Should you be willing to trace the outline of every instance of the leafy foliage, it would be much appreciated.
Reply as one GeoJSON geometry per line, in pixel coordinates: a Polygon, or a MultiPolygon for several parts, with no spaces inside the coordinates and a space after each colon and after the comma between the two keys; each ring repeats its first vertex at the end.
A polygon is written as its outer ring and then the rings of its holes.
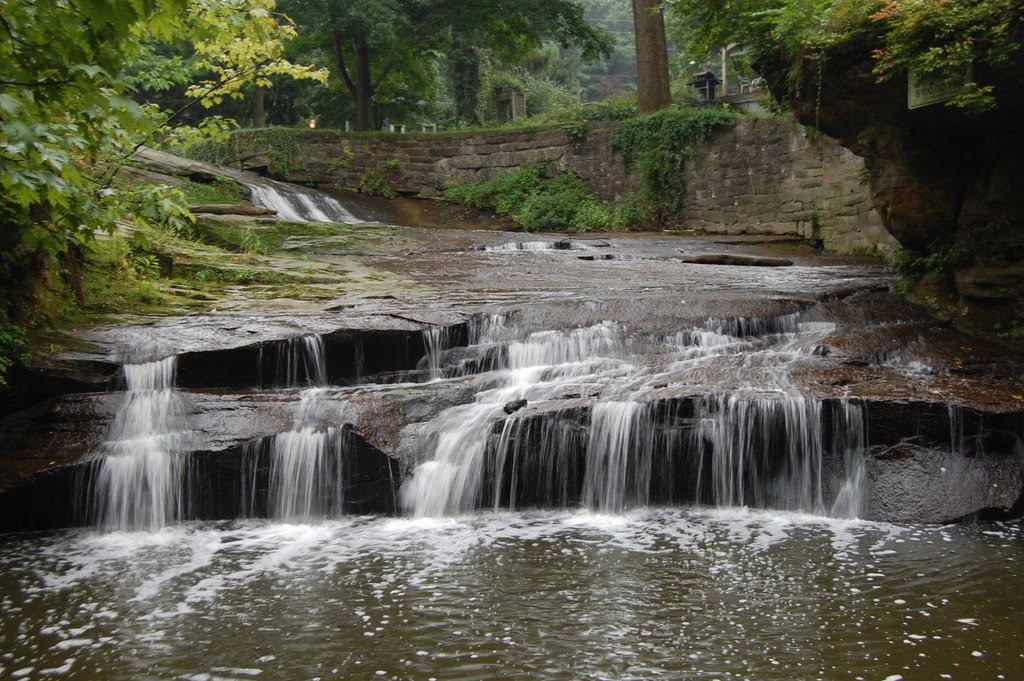
{"type": "Polygon", "coordinates": [[[566,174],[548,177],[542,164],[527,164],[514,171],[506,171],[489,180],[475,182],[447,189],[445,199],[480,209],[491,210],[502,216],[508,217],[527,231],[552,230],[577,232],[595,230],[627,229],[632,226],[635,215],[629,207],[615,208],[593,197],[576,175],[566,174]]]}
{"type": "MultiPolygon", "coordinates": [[[[701,0],[666,0],[672,33],[690,58],[699,60],[724,45],[736,42],[750,46],[755,55],[784,53],[791,65],[789,76],[794,77],[803,59],[824,59],[832,46],[858,38],[874,45],[875,73],[880,81],[911,71],[926,76],[954,71],[968,63],[997,64],[1008,60],[1021,49],[1021,8],[1018,0],[783,0],[733,0],[729,2],[705,2],[701,0]]],[[[972,90],[949,103],[971,112],[988,109],[996,104],[994,91],[988,86],[975,86],[972,90]]]]}
{"type": "Polygon", "coordinates": [[[271,86],[270,76],[283,75],[297,79],[312,79],[322,83],[327,80],[327,72],[307,65],[294,64],[284,57],[285,43],[297,36],[295,29],[274,13],[275,0],[191,0],[186,27],[195,49],[191,67],[197,73],[206,75],[189,87],[186,94],[206,106],[219,103],[226,97],[238,98],[242,97],[242,87],[250,83],[264,87],[271,86]]]}
{"type": "Polygon", "coordinates": [[[894,257],[893,266],[899,274],[912,282],[916,282],[925,277],[934,277],[942,279],[951,279],[955,270],[969,263],[973,257],[970,250],[962,246],[957,245],[950,239],[946,239],[932,246],[926,254],[907,249],[901,251],[894,257]]]}
{"type": "Polygon", "coordinates": [[[601,121],[621,121],[633,118],[637,115],[637,104],[635,96],[631,93],[606,99],[600,102],[585,105],[578,107],[561,109],[547,118],[561,127],[573,138],[580,139],[586,137],[587,123],[601,121]]]}
{"type": "MultiPolygon", "coordinates": [[[[986,64],[996,64],[1008,61],[1021,47],[1018,30],[1022,17],[1021,3],[1011,0],[887,0],[882,8],[870,16],[871,20],[879,23],[886,28],[885,44],[873,53],[877,61],[875,72],[882,81],[907,70],[924,76],[939,75],[958,70],[976,61],[986,64]]],[[[972,111],[982,111],[996,106],[993,87],[974,84],[970,90],[954,99],[950,104],[972,111]]]]}
{"type": "Polygon", "coordinates": [[[201,102],[236,96],[244,84],[272,72],[313,77],[313,71],[288,66],[279,58],[282,41],[292,34],[273,12],[272,0],[84,0],[72,3],[61,0],[0,0],[0,289],[6,318],[20,318],[31,305],[31,282],[62,264],[73,276],[80,258],[98,231],[113,232],[120,222],[157,222],[175,230],[186,230],[191,221],[181,193],[163,188],[119,189],[112,181],[117,169],[140,144],[158,141],[176,114],[141,105],[131,99],[134,87],[162,87],[201,75],[194,92],[201,102]],[[173,44],[183,40],[192,46],[193,61],[171,59],[161,63],[153,43],[173,44]],[[154,68],[128,70],[137,60],[154,68]]]}
{"type": "Polygon", "coordinates": [[[564,46],[579,45],[585,58],[609,54],[612,43],[610,35],[586,22],[582,6],[575,0],[485,0],[469,3],[454,3],[447,0],[420,0],[416,2],[398,2],[394,0],[355,0],[344,3],[325,3],[318,0],[288,0],[286,8],[298,21],[311,45],[334,57],[332,69],[356,101],[357,130],[367,131],[376,127],[372,109],[382,100],[402,98],[414,101],[436,84],[435,55],[454,53],[448,64],[449,77],[456,82],[455,94],[462,115],[471,121],[472,88],[479,82],[478,65],[471,50],[487,47],[498,59],[514,63],[539,48],[546,37],[564,46]]]}
{"type": "Polygon", "coordinates": [[[26,336],[25,331],[22,327],[12,323],[9,319],[5,310],[0,306],[0,388],[7,384],[5,377],[8,371],[15,363],[19,361],[26,344],[26,336]]]}
{"type": "Polygon", "coordinates": [[[687,160],[694,156],[701,142],[707,139],[713,130],[719,127],[732,124],[739,116],[727,110],[703,107],[668,108],[648,115],[624,120],[612,143],[613,148],[619,151],[627,168],[634,167],[640,172],[641,188],[638,200],[639,207],[646,220],[657,223],[670,223],[680,215],[685,187],[684,171],[687,160]]]}

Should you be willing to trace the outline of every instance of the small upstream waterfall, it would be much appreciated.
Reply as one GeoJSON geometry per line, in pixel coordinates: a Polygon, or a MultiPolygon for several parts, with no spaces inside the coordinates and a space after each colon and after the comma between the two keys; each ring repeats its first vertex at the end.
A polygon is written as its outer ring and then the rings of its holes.
{"type": "Polygon", "coordinates": [[[290,523],[307,523],[317,518],[338,516],[343,513],[345,482],[345,463],[351,449],[351,434],[348,429],[324,423],[337,421],[336,415],[325,415],[323,398],[327,377],[323,339],[318,335],[308,335],[290,339],[281,345],[278,357],[278,371],[283,387],[314,386],[303,391],[292,429],[248,445],[244,456],[243,503],[250,515],[265,515],[290,523]],[[266,478],[266,509],[256,510],[262,470],[266,478]]]}
{"type": "Polygon", "coordinates": [[[329,195],[314,189],[276,181],[248,174],[238,178],[250,188],[253,204],[275,210],[279,218],[300,222],[335,222],[349,224],[358,224],[364,222],[354,216],[338,201],[329,195]]]}
{"type": "Polygon", "coordinates": [[[107,442],[97,455],[89,502],[92,517],[101,528],[110,531],[155,530],[183,519],[187,499],[186,481],[187,461],[185,450],[188,427],[184,402],[175,387],[176,357],[172,356],[161,360],[123,366],[127,388],[111,428],[107,442]]]}
{"type": "MultiPolygon", "coordinates": [[[[716,321],[666,337],[644,337],[609,322],[568,330],[524,331],[501,316],[484,317],[474,325],[475,359],[443,368],[447,376],[474,374],[484,386],[472,404],[452,408],[429,424],[423,444],[424,456],[401,491],[403,506],[414,515],[431,516],[466,512],[483,504],[505,509],[527,505],[557,507],[579,505],[601,512],[617,512],[654,503],[692,503],[722,506],[753,506],[855,518],[864,509],[864,424],[859,405],[848,400],[826,401],[801,394],[788,378],[789,366],[816,353],[819,340],[835,328],[829,323],[799,321],[799,314],[774,318],[716,321]],[[650,398],[656,387],[691,383],[699,389],[682,414],[650,398]],[[512,413],[506,419],[506,405],[543,404],[552,398],[561,401],[555,411],[512,413]],[[703,387],[709,362],[719,362],[715,375],[739,381],[733,388],[703,387]],[[669,358],[668,369],[650,370],[643,357],[669,358]],[[575,396],[578,402],[566,407],[563,400],[575,396]]],[[[441,357],[431,360],[433,375],[441,371],[441,357]]]]}

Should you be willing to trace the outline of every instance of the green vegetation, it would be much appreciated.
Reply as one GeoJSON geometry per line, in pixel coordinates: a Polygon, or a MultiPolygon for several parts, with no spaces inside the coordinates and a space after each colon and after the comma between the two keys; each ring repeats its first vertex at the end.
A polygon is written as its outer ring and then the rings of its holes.
{"type": "MultiPolygon", "coordinates": [[[[852,0],[739,0],[723,3],[695,0],[666,0],[670,28],[686,59],[701,60],[728,44],[739,43],[750,48],[755,66],[783,63],[782,79],[768,78],[778,88],[792,87],[803,71],[828,58],[832,49],[845,44],[862,44],[864,57],[874,58],[876,78],[881,82],[910,71],[927,77],[955,71],[969,63],[992,65],[1006,62],[1022,50],[1020,2],[1013,0],[874,0],[863,2],[852,0]]],[[[991,87],[975,85],[970,91],[952,100],[948,105],[975,112],[996,106],[998,95],[991,87]]],[[[775,96],[784,100],[788,91],[774,91],[775,96]]]]}
{"type": "Polygon", "coordinates": [[[900,251],[894,259],[893,265],[897,272],[906,279],[915,282],[925,277],[948,279],[952,277],[955,269],[969,263],[973,257],[969,249],[957,245],[950,239],[946,239],[932,246],[927,253],[920,253],[907,249],[900,251]]]}
{"type": "MultiPolygon", "coordinates": [[[[197,221],[188,234],[178,234],[161,227],[142,227],[96,239],[91,244],[82,269],[83,301],[78,303],[65,299],[60,314],[64,324],[88,323],[109,314],[164,314],[211,310],[227,298],[263,300],[284,297],[293,300],[320,300],[337,296],[340,287],[361,279],[377,281],[386,277],[370,269],[354,279],[343,256],[358,245],[361,250],[392,235],[391,228],[372,225],[348,225],[329,223],[293,223],[267,219],[207,218],[197,221]],[[312,253],[331,255],[328,259],[308,260],[312,253]]],[[[0,343],[5,338],[0,324],[0,343]]]]}
{"type": "Polygon", "coordinates": [[[635,224],[636,212],[629,206],[616,208],[593,197],[577,176],[570,174],[548,176],[542,164],[530,164],[513,171],[500,173],[492,179],[471,183],[448,189],[445,193],[445,199],[480,209],[492,210],[499,215],[508,217],[527,231],[551,230],[580,232],[594,230],[627,229],[635,224]]]}
{"type": "Polygon", "coordinates": [[[638,110],[635,96],[630,94],[612,97],[600,102],[584,105],[579,107],[563,108],[544,117],[536,117],[536,121],[549,121],[558,125],[568,133],[571,138],[582,139],[586,137],[588,124],[592,122],[609,121],[621,121],[636,117],[638,110]]]}
{"type": "Polygon", "coordinates": [[[0,387],[6,385],[6,375],[11,366],[20,360],[26,344],[26,332],[21,326],[11,323],[7,316],[7,312],[0,308],[0,387]]]}
{"type": "MultiPolygon", "coordinates": [[[[45,323],[53,313],[43,301],[55,272],[60,274],[77,299],[85,295],[81,279],[82,259],[99,233],[114,234],[120,225],[154,223],[182,233],[192,224],[181,192],[161,187],[118,187],[114,181],[118,169],[139,145],[185,138],[175,133],[180,114],[193,105],[212,106],[227,98],[240,97],[247,86],[264,82],[271,75],[323,79],[327,73],[296,65],[283,58],[284,42],[296,36],[280,15],[272,13],[274,0],[148,0],[144,2],[65,2],[61,0],[35,0],[31,2],[0,2],[0,297],[4,328],[45,323]],[[179,87],[187,101],[175,110],[131,98],[139,91],[157,92],[179,87]],[[168,57],[165,48],[179,51],[177,57],[168,57]]],[[[0,348],[0,376],[16,358],[15,333],[5,331],[0,348]]],[[[223,127],[211,119],[209,130],[223,127]]]]}
{"type": "Polygon", "coordinates": [[[681,215],[681,204],[685,189],[684,169],[687,161],[694,156],[701,143],[706,140],[714,129],[734,123],[738,115],[727,110],[703,107],[667,108],[654,113],[621,121],[619,131],[613,139],[612,146],[621,153],[625,165],[638,169],[641,180],[641,189],[637,200],[638,206],[646,221],[661,224],[671,223],[681,215]]]}
{"type": "Polygon", "coordinates": [[[1001,339],[1007,342],[1018,345],[1024,345],[1024,322],[1018,320],[1014,320],[1005,324],[1001,322],[995,324],[996,336],[1001,339]]]}
{"type": "Polygon", "coordinates": [[[233,165],[237,158],[237,150],[255,149],[266,152],[271,172],[286,180],[290,178],[292,171],[296,166],[294,156],[302,129],[289,127],[267,127],[236,130],[222,138],[203,140],[183,150],[190,158],[218,165],[227,166],[233,165]]]}
{"type": "Polygon", "coordinates": [[[233,180],[223,178],[210,183],[187,182],[181,189],[189,204],[241,204],[248,203],[250,199],[250,190],[245,186],[233,180]]]}
{"type": "Polygon", "coordinates": [[[691,106],[667,109],[644,116],[637,116],[635,99],[622,97],[602,103],[574,109],[539,119],[563,128],[573,138],[584,138],[590,121],[617,121],[618,127],[611,146],[621,153],[624,165],[638,170],[641,182],[640,193],[616,207],[593,197],[578,177],[568,174],[549,176],[543,164],[530,165],[502,173],[491,179],[449,188],[445,193],[446,199],[506,216],[528,231],[543,229],[575,231],[616,230],[669,225],[680,218],[685,190],[684,168],[715,128],[734,124],[739,115],[722,108],[691,106]]]}
{"type": "Polygon", "coordinates": [[[354,115],[357,131],[375,130],[381,121],[374,112],[381,100],[438,100],[439,53],[455,55],[446,65],[459,120],[474,122],[481,83],[481,51],[491,52],[498,61],[514,65],[541,48],[545,39],[550,39],[564,47],[578,46],[586,59],[612,53],[612,39],[608,33],[586,21],[582,6],[574,0],[493,0],[477,3],[454,3],[449,0],[422,0],[402,3],[385,0],[354,0],[344,3],[324,3],[317,0],[291,0],[281,3],[303,31],[309,51],[330,56],[329,64],[338,77],[338,87],[349,94],[347,105],[354,115]]]}
{"type": "MultiPolygon", "coordinates": [[[[720,109],[683,106],[640,117],[632,95],[578,107],[580,101],[624,92],[634,84],[632,10],[624,0],[488,0],[481,2],[362,0],[331,4],[315,0],[141,0],[131,1],[0,0],[0,379],[15,359],[27,327],[47,324],[66,309],[174,307],[205,286],[255,287],[302,276],[267,272],[258,259],[325,239],[339,247],[346,237],[305,226],[302,236],[259,222],[193,221],[188,204],[244,201],[246,193],[230,181],[176,188],[127,185],[117,173],[140,145],[158,146],[216,163],[230,163],[248,148],[264,150],[273,173],[286,179],[304,167],[296,152],[300,135],[353,120],[360,131],[379,130],[383,123],[440,123],[448,129],[483,124],[523,129],[559,126],[573,139],[584,140],[593,121],[617,121],[614,146],[642,180],[638,194],[618,208],[595,199],[574,176],[550,176],[536,166],[449,191],[449,198],[506,215],[527,229],[614,229],[669,225],[679,217],[684,165],[715,126],[729,125],[734,116],[720,109]],[[507,121],[524,108],[531,117],[507,121]],[[239,131],[236,118],[256,128],[239,131]],[[288,127],[264,127],[268,120],[288,127]]],[[[1023,43],[1020,0],[730,0],[665,0],[663,6],[675,50],[678,90],[724,46],[739,45],[729,71],[751,78],[760,68],[779,102],[818,79],[831,59],[853,45],[882,81],[912,71],[927,77],[971,63],[987,67],[1019,59],[1023,43]]],[[[902,256],[907,279],[943,278],[963,255],[942,244],[930,254],[902,256]]],[[[392,197],[402,168],[388,160],[362,174],[362,191],[392,197]]],[[[967,111],[989,110],[1004,95],[983,83],[950,103],[967,111]]],[[[350,149],[330,165],[333,172],[352,163],[350,149]]]]}

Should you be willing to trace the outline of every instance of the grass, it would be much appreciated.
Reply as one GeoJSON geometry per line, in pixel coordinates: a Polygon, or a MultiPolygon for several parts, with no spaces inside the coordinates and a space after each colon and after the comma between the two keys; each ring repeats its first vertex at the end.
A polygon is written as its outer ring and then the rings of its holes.
{"type": "Polygon", "coordinates": [[[115,315],[170,315],[209,311],[229,301],[266,301],[278,299],[317,301],[334,298],[344,290],[363,281],[387,281],[392,274],[371,270],[361,278],[353,277],[345,258],[367,249],[370,243],[382,243],[395,232],[387,226],[281,222],[263,218],[232,219],[216,217],[200,219],[188,234],[177,234],[155,227],[126,228],[115,235],[99,237],[90,245],[82,271],[84,303],[65,303],[61,311],[62,324],[77,325],[105,321],[115,315]]]}
{"type": "Polygon", "coordinates": [[[250,192],[248,188],[241,184],[227,178],[224,178],[210,183],[201,183],[189,181],[181,188],[190,204],[250,204],[250,192]]]}

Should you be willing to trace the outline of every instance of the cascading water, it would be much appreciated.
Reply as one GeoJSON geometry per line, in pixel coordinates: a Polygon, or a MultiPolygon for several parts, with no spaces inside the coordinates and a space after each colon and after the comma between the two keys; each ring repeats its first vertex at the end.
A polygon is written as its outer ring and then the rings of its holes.
{"type": "Polygon", "coordinates": [[[282,387],[297,387],[303,385],[321,387],[327,384],[326,358],[323,340],[321,336],[313,334],[290,338],[278,344],[277,366],[278,370],[278,385],[282,387]]]}
{"type": "Polygon", "coordinates": [[[418,368],[428,370],[430,379],[437,379],[442,377],[442,355],[453,346],[456,334],[452,327],[436,326],[431,326],[424,331],[425,355],[418,368]]]}
{"type": "Polygon", "coordinates": [[[816,353],[819,340],[835,328],[829,323],[800,321],[798,314],[774,318],[716,321],[667,337],[643,337],[610,322],[562,331],[526,331],[500,316],[485,317],[476,324],[473,339],[479,360],[444,369],[451,374],[486,370],[476,378],[484,386],[473,403],[448,410],[429,425],[423,446],[427,454],[401,489],[403,505],[416,516],[464,513],[482,504],[498,507],[582,505],[599,512],[617,512],[654,503],[687,503],[774,508],[854,518],[862,511],[864,426],[858,405],[846,400],[828,402],[801,394],[788,378],[789,366],[816,353]],[[707,389],[685,401],[691,413],[677,414],[651,396],[655,389],[669,384],[701,386],[709,362],[722,362],[716,373],[737,381],[732,388],[707,389]],[[495,433],[504,405],[563,400],[576,396],[576,405],[522,416],[514,412],[495,433]],[[651,370],[643,358],[654,355],[669,362],[651,370]]]}
{"type": "Polygon", "coordinates": [[[821,420],[821,403],[796,394],[745,395],[739,394],[712,396],[698,401],[695,416],[700,425],[694,432],[693,451],[708,450],[712,495],[707,499],[698,496],[698,501],[723,506],[749,506],[806,511],[818,514],[825,513],[823,482],[824,449],[821,420]]]}
{"type": "Polygon", "coordinates": [[[327,379],[324,345],[321,337],[316,334],[289,339],[280,346],[278,361],[279,376],[285,387],[314,386],[303,391],[292,429],[251,444],[244,455],[246,473],[243,477],[243,503],[251,515],[264,515],[290,523],[307,523],[317,518],[338,516],[343,513],[345,482],[345,463],[351,449],[351,435],[345,428],[326,424],[338,420],[322,413],[324,406],[322,399],[327,379]],[[266,475],[266,509],[256,510],[261,472],[266,475]]]}
{"type": "MultiPolygon", "coordinates": [[[[520,340],[508,340],[510,330],[501,316],[495,315],[480,319],[471,331],[473,343],[480,347],[485,357],[483,365],[501,368],[488,374],[491,387],[476,394],[474,403],[450,409],[432,422],[424,443],[434,456],[420,464],[403,487],[401,494],[403,506],[417,516],[435,516],[469,511],[478,505],[484,494],[481,488],[490,436],[496,417],[503,412],[505,405],[524,399],[532,400],[554,395],[549,390],[564,390],[568,385],[592,373],[608,354],[621,354],[618,326],[609,323],[566,331],[544,331],[531,334],[520,340]]],[[[475,370],[464,366],[461,370],[475,370]]]]}
{"type": "Polygon", "coordinates": [[[172,356],[161,360],[123,366],[127,390],[113,422],[107,442],[97,456],[90,497],[91,515],[101,528],[110,531],[157,530],[183,518],[187,499],[186,480],[187,458],[185,449],[188,427],[184,402],[175,387],[176,357],[172,356]]]}
{"type": "Polygon", "coordinates": [[[644,409],[639,402],[597,402],[592,409],[582,499],[584,506],[602,512],[618,513],[630,507],[647,506],[651,472],[651,427],[643,423],[644,409]]]}
{"type": "Polygon", "coordinates": [[[300,222],[335,222],[349,224],[358,224],[364,222],[357,218],[333,197],[313,189],[280,182],[244,173],[239,179],[249,186],[253,204],[259,206],[275,210],[279,218],[300,222]]]}

